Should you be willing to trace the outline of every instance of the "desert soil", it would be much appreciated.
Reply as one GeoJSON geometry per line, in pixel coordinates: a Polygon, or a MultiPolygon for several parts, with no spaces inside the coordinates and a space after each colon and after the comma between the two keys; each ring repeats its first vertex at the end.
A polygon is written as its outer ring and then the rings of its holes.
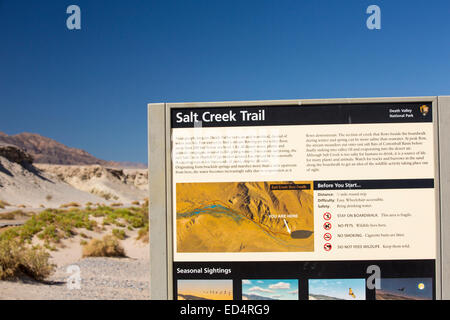
{"type": "Polygon", "coordinates": [[[149,261],[126,258],[85,258],[74,264],[80,268],[81,284],[80,289],[70,289],[67,282],[70,275],[67,271],[68,265],[64,266],[58,267],[55,273],[44,283],[37,282],[29,279],[22,279],[18,281],[0,281],[0,300],[102,300],[142,300],[149,299],[149,261]]]}
{"type": "MultiPolygon", "coordinates": [[[[149,294],[150,264],[149,244],[137,239],[137,230],[127,231],[127,238],[120,241],[126,253],[127,258],[114,258],[98,257],[82,258],[82,247],[79,242],[83,239],[80,235],[67,239],[63,239],[57,246],[58,250],[50,252],[51,256],[51,262],[57,266],[54,273],[44,282],[38,282],[28,278],[24,278],[13,281],[0,281],[0,300],[145,300],[150,298],[149,294]],[[80,289],[70,289],[70,278],[73,273],[68,271],[68,266],[77,265],[80,271],[80,289]]],[[[100,238],[106,234],[111,234],[112,227],[107,225],[106,230],[100,233],[86,230],[77,230],[92,238],[100,238]]],[[[100,223],[102,218],[92,218],[100,223]]],[[[34,238],[34,244],[40,244],[34,238]]]]}

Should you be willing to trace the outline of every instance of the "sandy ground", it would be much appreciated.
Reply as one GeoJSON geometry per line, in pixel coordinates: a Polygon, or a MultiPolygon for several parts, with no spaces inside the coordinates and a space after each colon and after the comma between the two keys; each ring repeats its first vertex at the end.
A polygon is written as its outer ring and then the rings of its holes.
{"type": "Polygon", "coordinates": [[[69,289],[68,280],[71,274],[67,272],[67,266],[58,267],[54,275],[49,278],[46,283],[40,283],[27,279],[22,279],[18,281],[0,281],[0,300],[145,300],[149,299],[149,261],[126,258],[86,258],[75,263],[80,269],[80,289],[69,289]]]}
{"type": "MultiPolygon", "coordinates": [[[[44,283],[25,278],[15,281],[0,281],[0,300],[14,300],[18,299],[31,300],[51,300],[84,299],[92,300],[103,299],[129,299],[136,300],[149,299],[150,260],[149,249],[149,244],[136,239],[138,231],[122,228],[127,233],[127,238],[120,241],[125,250],[127,258],[82,258],[82,247],[80,243],[83,239],[89,242],[90,238],[100,238],[107,234],[111,234],[113,228],[122,229],[115,226],[105,226],[105,230],[90,231],[85,229],[77,230],[78,235],[68,239],[63,239],[57,246],[57,251],[51,251],[51,262],[58,266],[53,274],[44,283]],[[79,270],[80,281],[80,289],[71,289],[70,280],[75,275],[72,270],[79,270]],[[82,232],[85,237],[81,236],[82,232]]],[[[96,220],[101,226],[101,218],[90,218],[96,220]]],[[[34,244],[39,244],[39,240],[34,240],[34,244]]]]}

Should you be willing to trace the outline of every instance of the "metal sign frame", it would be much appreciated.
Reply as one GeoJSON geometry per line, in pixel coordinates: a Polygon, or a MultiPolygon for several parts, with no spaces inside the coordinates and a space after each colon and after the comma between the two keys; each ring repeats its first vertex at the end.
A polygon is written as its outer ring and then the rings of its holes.
{"type": "Polygon", "coordinates": [[[427,102],[432,102],[434,131],[435,175],[436,207],[437,211],[436,242],[437,246],[436,259],[436,299],[450,299],[450,231],[450,200],[446,195],[450,193],[450,144],[446,142],[446,138],[450,133],[450,96],[427,96],[423,97],[365,98],[333,99],[314,99],[243,101],[208,102],[186,103],[148,103],[148,131],[149,193],[150,239],[150,283],[151,299],[158,300],[173,299],[172,276],[173,250],[172,179],[171,131],[170,118],[171,110],[175,108],[235,107],[287,105],[297,104],[300,106],[304,105],[378,103],[427,102]]]}

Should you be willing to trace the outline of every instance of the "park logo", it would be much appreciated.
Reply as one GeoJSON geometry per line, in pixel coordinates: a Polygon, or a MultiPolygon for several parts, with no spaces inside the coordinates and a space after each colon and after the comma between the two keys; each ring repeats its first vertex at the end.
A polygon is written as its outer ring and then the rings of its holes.
{"type": "Polygon", "coordinates": [[[423,105],[419,107],[420,113],[424,116],[426,116],[428,114],[430,107],[427,105],[423,105]]]}

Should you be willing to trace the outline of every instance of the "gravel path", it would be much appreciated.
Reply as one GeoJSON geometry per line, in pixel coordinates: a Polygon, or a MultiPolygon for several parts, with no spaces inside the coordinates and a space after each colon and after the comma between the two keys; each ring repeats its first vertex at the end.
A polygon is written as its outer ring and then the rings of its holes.
{"type": "Polygon", "coordinates": [[[39,283],[28,279],[24,279],[17,281],[0,281],[0,299],[21,299],[32,300],[36,299],[47,300],[76,300],[80,299],[89,300],[124,300],[128,299],[137,300],[142,300],[149,299],[149,283],[150,273],[148,260],[140,260],[128,258],[85,258],[73,264],[79,267],[81,280],[81,289],[69,289],[67,282],[72,273],[67,272],[67,266],[58,267],[55,273],[48,279],[46,283],[39,283]]]}

